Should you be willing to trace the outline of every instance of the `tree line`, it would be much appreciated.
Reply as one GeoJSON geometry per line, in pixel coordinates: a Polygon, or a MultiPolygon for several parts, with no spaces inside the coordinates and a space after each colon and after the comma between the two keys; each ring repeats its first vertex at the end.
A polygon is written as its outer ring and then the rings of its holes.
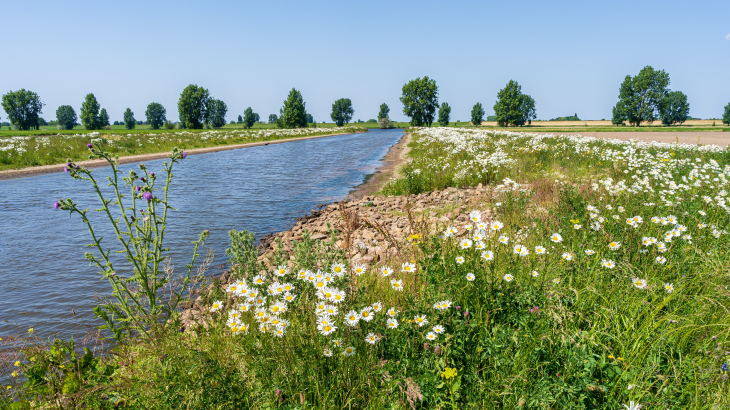
{"type": "MultiPolygon", "coordinates": [[[[660,119],[664,125],[680,124],[689,119],[689,103],[686,95],[680,91],[673,91],[668,88],[670,82],[669,75],[663,70],[655,70],[650,66],[646,66],[635,76],[627,75],[619,88],[619,100],[612,110],[612,123],[618,125],[630,124],[636,126],[660,119]]],[[[411,126],[431,126],[435,120],[442,126],[448,126],[451,120],[451,108],[447,102],[438,103],[438,87],[435,80],[426,76],[409,81],[403,86],[400,101],[403,105],[403,114],[409,117],[411,126]]],[[[226,124],[225,118],[228,111],[226,103],[211,96],[209,90],[191,83],[182,92],[178,101],[179,127],[193,129],[208,127],[219,128],[226,124]]],[[[486,119],[496,121],[499,126],[518,126],[529,125],[536,117],[535,100],[529,95],[522,93],[522,87],[515,81],[511,80],[497,93],[497,99],[493,107],[494,114],[486,119]]],[[[44,104],[37,93],[22,89],[17,91],[10,91],[2,96],[2,106],[12,124],[20,130],[36,129],[48,123],[40,116],[44,104]]],[[[64,129],[72,129],[80,121],[84,128],[91,130],[101,129],[110,125],[109,113],[100,104],[92,92],[85,97],[78,115],[70,105],[60,105],[56,111],[56,123],[64,129]]],[[[269,114],[268,122],[282,128],[294,128],[305,127],[315,122],[311,114],[306,112],[306,104],[301,93],[293,87],[278,114],[269,114]]],[[[166,117],[166,110],[160,103],[151,102],[144,113],[146,121],[137,120],[129,107],[123,112],[123,122],[114,121],[115,125],[122,124],[130,130],[143,123],[149,124],[152,129],[175,127],[166,117]]],[[[333,103],[330,117],[337,126],[343,126],[351,121],[355,112],[350,98],[340,98],[333,103]]],[[[248,129],[260,121],[260,116],[248,107],[236,122],[248,129]]],[[[481,125],[486,113],[482,104],[478,101],[472,108],[470,118],[472,125],[481,125]]],[[[390,108],[382,103],[377,118],[383,128],[393,127],[389,118],[390,108]]],[[[722,122],[730,126],[730,103],[725,106],[722,122]]]]}

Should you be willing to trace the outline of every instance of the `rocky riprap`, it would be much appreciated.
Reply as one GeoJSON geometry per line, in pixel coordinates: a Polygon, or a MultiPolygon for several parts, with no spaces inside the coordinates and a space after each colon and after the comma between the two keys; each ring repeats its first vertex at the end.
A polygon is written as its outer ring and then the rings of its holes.
{"type": "MultiPolygon", "coordinates": [[[[397,256],[412,234],[436,234],[449,226],[454,226],[462,233],[468,221],[469,212],[476,209],[482,212],[484,221],[488,221],[491,210],[483,206],[488,202],[489,192],[480,185],[476,187],[452,188],[415,195],[391,197],[367,196],[359,199],[321,205],[310,214],[300,218],[290,230],[268,235],[263,238],[259,247],[259,260],[269,268],[273,267],[273,258],[279,240],[285,252],[292,252],[292,241],[301,241],[303,233],[307,230],[311,239],[327,241],[331,240],[330,226],[338,231],[336,245],[347,252],[345,229],[348,219],[351,227],[351,262],[367,264],[382,262],[397,256]]],[[[204,324],[208,307],[202,305],[204,298],[199,296],[194,303],[188,302],[182,315],[183,328],[189,328],[192,321],[204,324]]],[[[218,285],[222,290],[226,288],[231,278],[227,270],[202,293],[211,294],[218,285]]]]}

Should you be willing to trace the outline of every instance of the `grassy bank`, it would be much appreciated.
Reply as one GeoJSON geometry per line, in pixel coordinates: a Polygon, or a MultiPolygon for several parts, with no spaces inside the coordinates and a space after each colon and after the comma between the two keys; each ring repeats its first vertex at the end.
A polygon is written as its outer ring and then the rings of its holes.
{"type": "MultiPolygon", "coordinates": [[[[356,215],[358,205],[342,210],[338,237],[326,242],[304,239],[281,247],[273,259],[262,265],[246,236],[232,235],[231,258],[233,285],[223,289],[215,282],[192,304],[203,309],[184,334],[174,314],[168,326],[155,326],[153,338],[133,338],[116,347],[113,360],[105,359],[83,376],[78,383],[53,397],[70,405],[103,408],[181,408],[329,409],[338,408],[399,409],[617,409],[634,402],[646,408],[715,409],[728,408],[728,371],[730,356],[728,301],[728,182],[730,162],[726,148],[633,142],[467,130],[413,128],[409,163],[403,167],[403,178],[389,183],[383,193],[403,196],[401,215],[408,215],[408,237],[398,241],[384,231],[370,243],[352,243],[347,239],[353,224],[369,223],[378,228],[377,218],[365,222],[356,215]],[[384,256],[366,265],[350,264],[350,255],[377,246],[384,256]],[[430,190],[450,188],[449,204],[424,206],[430,190]],[[479,185],[478,192],[466,202],[455,188],[479,185]]],[[[39,353],[30,353],[18,366],[17,385],[3,394],[6,400],[48,400],[49,390],[34,398],[31,386],[19,387],[24,375],[40,373],[39,353]]]]}
{"type": "Polygon", "coordinates": [[[141,130],[133,133],[104,133],[100,132],[31,137],[18,136],[14,137],[0,138],[0,170],[18,169],[35,166],[64,163],[68,160],[79,161],[88,158],[89,152],[86,144],[99,141],[112,155],[123,156],[157,153],[170,151],[174,147],[185,149],[201,148],[311,136],[363,131],[360,127],[341,127],[335,128],[274,129],[230,130],[225,129],[219,130],[191,131],[184,130],[175,132],[164,131],[152,133],[141,130]]]}

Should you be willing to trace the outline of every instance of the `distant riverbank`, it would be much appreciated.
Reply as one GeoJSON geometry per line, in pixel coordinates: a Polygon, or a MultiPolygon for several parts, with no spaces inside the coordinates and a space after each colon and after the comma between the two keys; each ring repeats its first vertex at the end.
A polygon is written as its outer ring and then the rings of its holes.
{"type": "MultiPolygon", "coordinates": [[[[325,134],[309,135],[294,137],[290,135],[285,135],[280,138],[276,135],[263,137],[261,141],[226,145],[218,145],[207,147],[187,149],[186,151],[188,155],[200,154],[266,145],[283,143],[294,141],[337,136],[347,134],[368,132],[367,130],[359,129],[352,130],[348,129],[345,133],[341,131],[336,133],[326,133],[329,131],[323,131],[325,134]]],[[[57,163],[50,165],[46,165],[34,166],[16,169],[0,170],[0,180],[24,177],[57,172],[62,172],[65,163],[57,163]]],[[[121,164],[168,158],[170,154],[170,150],[166,149],[164,151],[137,155],[128,155],[119,157],[119,164],[121,164]]],[[[90,168],[107,166],[106,160],[76,160],[75,163],[90,168]]]]}

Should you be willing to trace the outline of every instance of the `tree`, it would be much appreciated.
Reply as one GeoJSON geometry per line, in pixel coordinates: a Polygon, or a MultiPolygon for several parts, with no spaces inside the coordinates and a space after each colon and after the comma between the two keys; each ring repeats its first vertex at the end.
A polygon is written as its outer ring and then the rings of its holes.
{"type": "Polygon", "coordinates": [[[472,111],[471,112],[471,121],[472,125],[476,126],[480,126],[482,121],[485,114],[485,110],[483,108],[481,103],[477,102],[473,107],[472,111]]]}
{"type": "Polygon", "coordinates": [[[308,124],[310,124],[314,122],[313,116],[311,114],[307,113],[306,116],[306,120],[308,124]]]}
{"type": "Polygon", "coordinates": [[[451,108],[448,103],[445,102],[441,104],[441,105],[438,112],[438,123],[443,127],[445,127],[449,125],[450,118],[451,108]]]}
{"type": "Polygon", "coordinates": [[[430,127],[433,122],[438,104],[438,88],[435,81],[426,76],[412,80],[403,86],[402,90],[403,94],[400,100],[404,106],[403,113],[407,116],[411,118],[410,124],[414,126],[421,126],[425,125],[430,127]]]}
{"type": "Polygon", "coordinates": [[[268,119],[268,123],[271,124],[277,123],[278,119],[278,116],[275,114],[270,114],[268,119]]]}
{"type": "Polygon", "coordinates": [[[217,128],[223,127],[226,123],[225,118],[227,111],[227,105],[223,101],[215,99],[210,99],[209,103],[210,121],[212,127],[217,128]]]}
{"type": "Polygon", "coordinates": [[[82,104],[80,118],[81,122],[85,129],[90,130],[94,130],[100,128],[99,115],[100,105],[92,92],[86,95],[85,100],[82,104]]]}
{"type": "Polygon", "coordinates": [[[530,96],[522,93],[521,98],[520,110],[521,114],[521,125],[527,124],[531,124],[531,121],[536,118],[536,112],[535,103],[534,99],[530,96]]]}
{"type": "Polygon", "coordinates": [[[256,120],[255,115],[253,112],[251,107],[248,107],[244,112],[244,114],[243,121],[246,128],[248,128],[252,127],[256,120]]]}
{"type": "Polygon", "coordinates": [[[28,130],[32,128],[39,129],[39,116],[42,112],[42,108],[44,104],[36,93],[22,89],[14,92],[10,91],[2,97],[2,107],[7,114],[10,122],[20,130],[28,130]]]}
{"type": "Polygon", "coordinates": [[[209,91],[194,84],[190,84],[183,91],[178,102],[178,109],[181,126],[185,128],[199,129],[203,128],[203,124],[208,122],[210,117],[209,106],[209,102],[211,99],[209,91]]]}
{"type": "Polygon", "coordinates": [[[241,124],[242,122],[243,124],[243,119],[241,115],[238,115],[237,123],[241,124]]]}
{"type": "Polygon", "coordinates": [[[620,101],[612,108],[612,123],[615,125],[624,125],[626,120],[625,109],[622,102],[620,101]]]}
{"type": "Polygon", "coordinates": [[[145,112],[146,120],[150,125],[152,129],[158,129],[163,126],[166,120],[166,109],[160,103],[152,102],[147,107],[145,112]]]}
{"type": "Polygon", "coordinates": [[[384,103],[380,105],[380,110],[378,114],[378,120],[380,120],[384,118],[389,118],[389,112],[390,110],[387,104],[385,103],[384,103]]]}
{"type": "Polygon", "coordinates": [[[516,81],[510,80],[504,89],[501,89],[498,93],[498,99],[493,108],[499,126],[506,126],[510,124],[517,126],[523,124],[522,120],[524,115],[522,108],[523,100],[521,91],[521,87],[516,81]]]}
{"type": "Polygon", "coordinates": [[[69,130],[73,129],[75,124],[77,120],[77,115],[72,107],[68,105],[62,105],[57,108],[56,113],[56,119],[59,125],[61,125],[63,129],[69,130]]]}
{"type": "Polygon", "coordinates": [[[352,119],[354,112],[350,98],[342,98],[335,101],[332,105],[331,119],[335,122],[337,126],[342,126],[347,123],[352,119]]]}
{"type": "Polygon", "coordinates": [[[306,119],[306,105],[300,92],[294,88],[293,88],[284,102],[284,106],[280,109],[280,116],[277,122],[280,128],[294,128],[305,127],[307,126],[306,119]]]}
{"type": "Polygon", "coordinates": [[[99,113],[98,120],[99,121],[98,128],[104,127],[110,125],[109,117],[108,113],[106,109],[102,108],[99,113]]]}
{"type": "Polygon", "coordinates": [[[662,70],[655,70],[650,66],[645,66],[636,77],[632,77],[627,75],[620,87],[619,100],[622,104],[624,114],[629,123],[638,126],[643,122],[651,123],[656,119],[660,104],[667,95],[670,82],[668,74],[662,70]]]}
{"type": "Polygon", "coordinates": [[[132,112],[130,108],[127,108],[123,116],[126,129],[134,129],[137,122],[136,121],[134,117],[134,113],[132,112]]]}
{"type": "Polygon", "coordinates": [[[725,106],[724,110],[724,114],[722,120],[723,123],[729,125],[730,125],[730,103],[729,103],[725,106]]]}
{"type": "Polygon", "coordinates": [[[689,115],[689,103],[686,95],[680,91],[671,91],[663,98],[659,105],[659,117],[661,118],[662,124],[669,126],[677,123],[681,124],[687,120],[689,115]]]}

